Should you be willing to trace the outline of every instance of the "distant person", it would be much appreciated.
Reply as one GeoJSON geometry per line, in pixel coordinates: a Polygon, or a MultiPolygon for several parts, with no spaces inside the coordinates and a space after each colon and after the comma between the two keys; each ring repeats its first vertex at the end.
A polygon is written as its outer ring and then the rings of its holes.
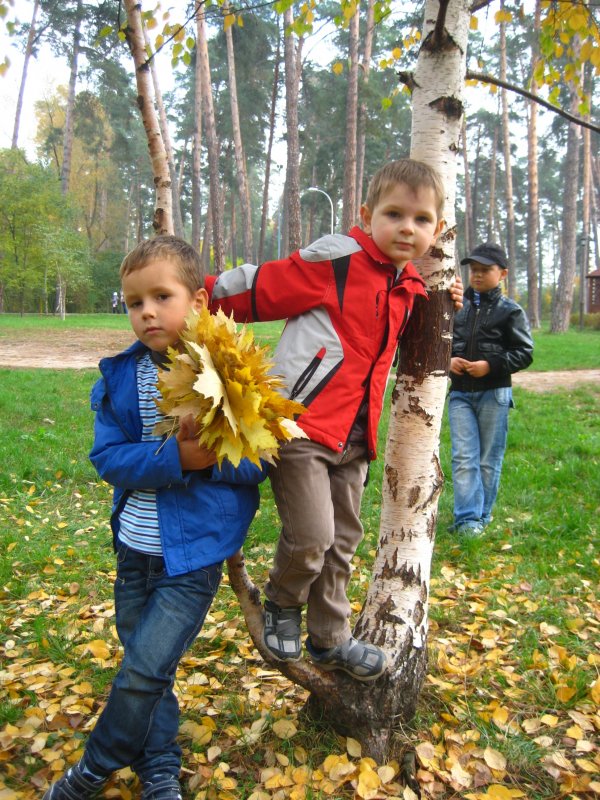
{"type": "Polygon", "coordinates": [[[124,295],[123,289],[121,289],[120,292],[120,302],[123,313],[126,314],[128,313],[127,306],[124,295]]]}
{"type": "Polygon", "coordinates": [[[517,303],[503,295],[500,283],[507,275],[509,266],[506,252],[497,244],[489,242],[478,246],[460,263],[469,265],[470,275],[463,308],[455,317],[450,373],[451,383],[448,407],[452,449],[452,472],[454,492],[454,520],[452,528],[456,533],[469,537],[478,537],[490,521],[498,490],[507,437],[509,408],[513,407],[511,375],[532,364],[533,342],[525,312],[517,303]]]}
{"type": "MultiPolygon", "coordinates": [[[[284,259],[257,266],[248,264],[207,279],[213,309],[221,307],[240,321],[288,319],[275,353],[275,371],[284,377],[286,394],[308,407],[297,421],[309,438],[295,440],[282,447],[276,466],[270,471],[271,483],[283,527],[266,588],[264,644],[278,661],[297,660],[302,655],[301,610],[307,605],[307,650],[311,659],[324,670],[343,670],[358,681],[373,681],[386,670],[386,655],[378,645],[352,637],[349,619],[351,611],[347,593],[354,553],[363,535],[360,506],[370,460],[375,459],[378,426],[390,368],[402,334],[411,317],[414,303],[426,301],[425,283],[412,263],[430,250],[443,226],[444,187],[438,173],[422,162],[406,159],[385,164],[373,177],[361,210],[362,227],[353,227],[347,235],[328,235],[284,259]]],[[[462,306],[462,285],[459,281],[451,290],[456,303],[462,306]]]]}
{"type": "Polygon", "coordinates": [[[112,295],[112,313],[115,314],[119,313],[119,295],[117,291],[114,291],[112,295]]]}
{"type": "Polygon", "coordinates": [[[190,245],[173,236],[159,236],[139,244],[122,262],[121,277],[131,325],[138,340],[124,352],[100,361],[101,378],[92,389],[91,402],[96,413],[94,442],[90,457],[100,476],[115,487],[111,523],[117,555],[114,619],[125,652],[106,704],[87,741],[82,758],[45,792],[44,800],[85,800],[99,793],[113,772],[129,765],[142,782],[142,800],[181,800],[179,777],[182,755],[177,740],[179,710],[173,687],[179,661],[199,633],[221,580],[223,560],[239,551],[259,503],[258,485],[266,473],[244,459],[236,470],[226,459],[218,469],[215,454],[198,445],[193,428],[185,419],[177,436],[167,438],[154,435],[154,426],[162,417],[157,407],[157,364],[161,364],[168,347],[176,347],[190,309],[200,310],[207,302],[200,257],[190,245]]]}

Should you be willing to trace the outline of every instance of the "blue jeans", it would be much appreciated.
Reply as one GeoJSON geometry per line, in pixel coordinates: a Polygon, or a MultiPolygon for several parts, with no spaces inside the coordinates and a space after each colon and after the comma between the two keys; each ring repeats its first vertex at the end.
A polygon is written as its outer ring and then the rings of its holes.
{"type": "Polygon", "coordinates": [[[476,392],[465,392],[451,391],[449,398],[448,410],[452,448],[452,472],[454,492],[454,526],[479,524],[488,525],[497,495],[507,438],[509,410],[512,406],[512,389],[507,387],[476,392]]]}
{"type": "Polygon", "coordinates": [[[117,575],[114,588],[117,632],[124,648],[124,656],[118,673],[115,678],[106,704],[88,740],[85,750],[85,764],[96,775],[105,776],[125,766],[130,766],[143,781],[156,774],[180,776],[181,751],[176,741],[178,731],[179,709],[173,686],[178,663],[199,632],[219,585],[222,573],[222,562],[182,575],[170,577],[166,574],[163,558],[140,553],[120,544],[117,555],[117,575]]]}

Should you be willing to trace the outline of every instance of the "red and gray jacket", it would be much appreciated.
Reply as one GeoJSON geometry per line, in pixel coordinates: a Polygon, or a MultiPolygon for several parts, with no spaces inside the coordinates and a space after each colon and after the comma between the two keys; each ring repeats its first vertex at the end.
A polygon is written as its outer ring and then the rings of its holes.
{"type": "Polygon", "coordinates": [[[311,439],[335,451],[343,452],[364,400],[368,400],[367,440],[370,458],[375,458],[378,427],[388,375],[400,337],[409,319],[416,295],[426,295],[423,280],[410,262],[400,274],[370,238],[357,226],[346,235],[328,235],[282,260],[267,262],[259,267],[247,264],[205,280],[213,312],[220,308],[240,322],[287,319],[275,356],[274,372],[283,378],[288,396],[303,403],[308,408],[297,421],[311,439]]]}

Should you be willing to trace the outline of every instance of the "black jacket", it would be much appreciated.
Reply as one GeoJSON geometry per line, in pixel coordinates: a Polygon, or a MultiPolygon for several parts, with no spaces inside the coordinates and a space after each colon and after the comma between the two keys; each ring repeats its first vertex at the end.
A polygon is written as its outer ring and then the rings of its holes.
{"type": "Polygon", "coordinates": [[[490,371],[485,377],[475,378],[463,373],[459,375],[451,372],[451,391],[471,392],[511,386],[511,374],[529,366],[533,359],[533,342],[528,321],[524,311],[517,303],[503,295],[500,287],[480,295],[480,305],[477,309],[473,302],[474,292],[470,286],[465,293],[463,308],[455,315],[452,351],[452,356],[461,357],[471,361],[485,360],[489,363],[490,371]]]}

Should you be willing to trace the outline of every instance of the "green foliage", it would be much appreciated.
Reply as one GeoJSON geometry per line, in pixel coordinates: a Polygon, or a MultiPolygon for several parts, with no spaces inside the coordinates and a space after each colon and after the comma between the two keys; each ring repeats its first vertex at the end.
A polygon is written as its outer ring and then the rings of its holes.
{"type": "Polygon", "coordinates": [[[33,305],[43,311],[47,309],[49,293],[58,279],[65,280],[67,284],[76,285],[87,280],[87,244],[75,227],[72,207],[61,195],[59,185],[51,171],[40,164],[29,164],[21,150],[0,150],[0,283],[4,288],[5,310],[16,310],[22,313],[33,305]]]}

